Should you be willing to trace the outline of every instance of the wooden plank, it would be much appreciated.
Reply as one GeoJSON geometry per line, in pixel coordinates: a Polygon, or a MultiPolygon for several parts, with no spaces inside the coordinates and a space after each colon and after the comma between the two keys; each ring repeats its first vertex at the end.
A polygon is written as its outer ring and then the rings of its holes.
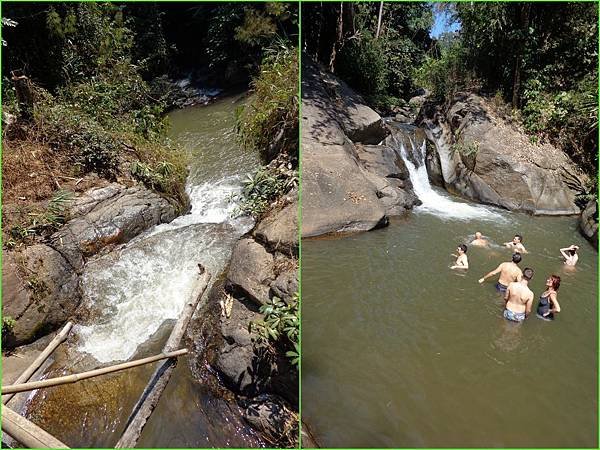
{"type": "MultiPolygon", "coordinates": [[[[73,325],[72,322],[68,322],[63,328],[54,338],[49,344],[21,375],[15,380],[13,384],[19,384],[27,382],[31,377],[60,344],[66,339],[73,325]]],[[[2,403],[6,405],[15,394],[2,395],[2,403]]]]}
{"type": "Polygon", "coordinates": [[[3,406],[1,413],[2,424],[1,427],[3,432],[5,432],[18,442],[29,448],[70,448],[41,428],[25,418],[21,416],[7,406],[3,406]]]}
{"type": "Polygon", "coordinates": [[[86,379],[135,367],[165,359],[171,359],[188,353],[188,349],[180,349],[180,350],[169,352],[164,352],[158,355],[144,358],[102,368],[76,374],[27,383],[17,384],[6,386],[2,386],[2,394],[14,393],[28,391],[60,385],[74,383],[86,379]]]}
{"type": "MultiPolygon", "coordinates": [[[[148,419],[157,405],[163,393],[175,367],[176,361],[168,360],[158,366],[131,413],[124,431],[115,448],[134,448],[148,419]]],[[[211,275],[199,264],[200,272],[189,302],[185,306],[168,339],[163,349],[165,352],[180,345],[184,333],[209,283],[211,275]]]]}

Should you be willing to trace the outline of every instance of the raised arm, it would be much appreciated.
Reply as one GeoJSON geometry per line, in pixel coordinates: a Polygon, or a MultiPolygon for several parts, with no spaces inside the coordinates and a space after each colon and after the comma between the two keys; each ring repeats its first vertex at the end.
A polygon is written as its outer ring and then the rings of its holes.
{"type": "Polygon", "coordinates": [[[567,260],[569,259],[569,255],[568,255],[564,252],[571,249],[571,247],[566,247],[568,248],[561,248],[560,251],[561,255],[567,260]]]}

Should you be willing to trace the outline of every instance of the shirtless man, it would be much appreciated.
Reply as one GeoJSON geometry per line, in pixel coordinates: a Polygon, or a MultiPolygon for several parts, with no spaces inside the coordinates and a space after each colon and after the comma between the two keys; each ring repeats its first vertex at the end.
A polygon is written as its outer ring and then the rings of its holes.
{"type": "Polygon", "coordinates": [[[497,268],[478,280],[480,284],[484,282],[486,278],[487,278],[500,273],[499,279],[496,285],[496,289],[501,293],[505,293],[509,284],[516,281],[521,281],[522,273],[520,269],[517,265],[522,259],[521,255],[515,252],[512,256],[512,261],[501,263],[497,268]]]}
{"type": "Polygon", "coordinates": [[[458,255],[453,254],[451,255],[457,257],[455,264],[450,268],[453,269],[468,269],[468,259],[466,254],[467,250],[467,246],[464,244],[460,244],[457,248],[458,255]]]}
{"type": "Polygon", "coordinates": [[[564,264],[568,266],[575,266],[578,260],[578,256],[577,252],[579,248],[577,245],[572,245],[568,247],[560,249],[560,252],[564,259],[564,264]]]}
{"type": "Polygon", "coordinates": [[[481,233],[480,232],[476,232],[475,234],[475,238],[471,243],[471,245],[480,246],[485,247],[489,245],[489,244],[488,240],[483,238],[481,233]]]}
{"type": "Polygon", "coordinates": [[[533,270],[530,268],[524,268],[521,281],[510,283],[506,291],[504,298],[506,302],[505,308],[503,315],[506,319],[516,322],[522,322],[530,314],[534,297],[533,292],[528,288],[528,283],[533,276],[533,270]]]}
{"type": "Polygon", "coordinates": [[[522,243],[522,236],[517,234],[518,235],[515,235],[512,242],[510,242],[504,243],[505,246],[513,250],[513,253],[521,253],[523,254],[528,253],[522,243]]]}

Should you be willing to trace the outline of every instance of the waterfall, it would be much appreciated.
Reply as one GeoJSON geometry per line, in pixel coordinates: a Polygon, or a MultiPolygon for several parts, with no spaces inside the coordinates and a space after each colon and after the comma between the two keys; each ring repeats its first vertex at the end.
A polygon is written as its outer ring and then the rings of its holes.
{"type": "Polygon", "coordinates": [[[440,189],[432,187],[430,183],[425,162],[426,156],[426,141],[418,142],[413,132],[405,127],[393,126],[394,133],[390,142],[403,160],[409,172],[414,192],[423,204],[416,208],[414,212],[423,212],[433,214],[445,219],[462,220],[478,219],[494,221],[505,221],[504,216],[495,208],[471,203],[458,199],[453,198],[447,193],[440,189]]]}

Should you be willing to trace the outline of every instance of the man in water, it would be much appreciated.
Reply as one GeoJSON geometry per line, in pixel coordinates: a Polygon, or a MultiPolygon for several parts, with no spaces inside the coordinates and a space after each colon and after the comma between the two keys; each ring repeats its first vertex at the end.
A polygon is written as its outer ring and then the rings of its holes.
{"type": "Polygon", "coordinates": [[[467,250],[467,246],[464,244],[462,244],[457,247],[458,255],[453,254],[451,255],[457,257],[455,264],[450,268],[453,269],[468,269],[468,259],[466,254],[467,250]]]}
{"type": "Polygon", "coordinates": [[[513,253],[511,262],[502,262],[497,268],[478,280],[480,284],[484,282],[486,278],[487,278],[500,273],[499,279],[496,285],[496,289],[501,293],[505,293],[509,284],[513,282],[520,281],[523,274],[517,264],[523,259],[519,253],[513,253]]]}
{"type": "Polygon", "coordinates": [[[578,256],[577,252],[579,248],[577,245],[570,245],[569,247],[560,249],[560,252],[564,259],[564,264],[568,266],[575,266],[578,260],[578,256]]]}
{"type": "Polygon", "coordinates": [[[528,282],[533,278],[533,270],[530,268],[524,268],[521,281],[510,283],[506,291],[504,298],[506,302],[505,308],[503,315],[506,319],[517,322],[521,322],[524,321],[531,311],[534,295],[528,286],[528,282]]]}
{"type": "Polygon", "coordinates": [[[521,253],[523,254],[528,253],[522,243],[522,236],[517,234],[518,235],[515,235],[512,242],[510,242],[504,243],[505,246],[513,250],[513,253],[521,253]]]}
{"type": "Polygon", "coordinates": [[[488,240],[483,238],[481,232],[476,232],[475,234],[475,238],[471,243],[471,245],[480,246],[485,247],[489,245],[489,244],[488,240]]]}

